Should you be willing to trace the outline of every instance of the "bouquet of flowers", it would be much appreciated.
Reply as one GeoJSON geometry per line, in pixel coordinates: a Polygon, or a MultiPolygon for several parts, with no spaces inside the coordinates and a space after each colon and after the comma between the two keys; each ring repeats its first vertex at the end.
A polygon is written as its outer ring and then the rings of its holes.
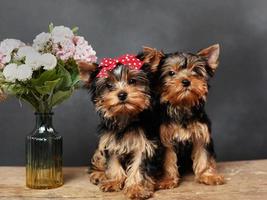
{"type": "Polygon", "coordinates": [[[1,98],[4,98],[4,93],[8,95],[10,94],[28,102],[34,107],[37,112],[50,113],[53,107],[67,99],[79,85],[80,78],[78,64],[80,61],[89,63],[96,62],[96,53],[93,49],[83,37],[77,35],[78,28],[71,29],[63,26],[57,26],[53,27],[53,24],[49,24],[49,32],[43,32],[36,36],[32,45],[28,45],[16,39],[5,39],[0,44],[0,94],[1,98]]]}

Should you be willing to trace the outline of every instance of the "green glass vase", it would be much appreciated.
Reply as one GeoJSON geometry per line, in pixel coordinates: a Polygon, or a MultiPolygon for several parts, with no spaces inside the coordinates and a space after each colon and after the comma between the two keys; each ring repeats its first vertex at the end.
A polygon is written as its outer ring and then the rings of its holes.
{"type": "Polygon", "coordinates": [[[32,133],[26,137],[26,186],[30,188],[37,189],[46,189],[55,188],[63,185],[62,160],[62,144],[63,140],[61,136],[54,130],[52,122],[53,113],[35,113],[36,119],[36,124],[34,129],[32,133]]]}

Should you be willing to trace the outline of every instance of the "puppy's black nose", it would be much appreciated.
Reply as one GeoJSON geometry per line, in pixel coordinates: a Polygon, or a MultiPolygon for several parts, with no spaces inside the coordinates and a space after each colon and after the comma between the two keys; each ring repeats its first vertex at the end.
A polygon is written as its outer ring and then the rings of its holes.
{"type": "Polygon", "coordinates": [[[187,79],[184,79],[181,81],[184,87],[186,87],[190,86],[191,82],[187,79]]]}
{"type": "Polygon", "coordinates": [[[121,92],[119,92],[118,95],[119,100],[123,101],[126,100],[127,96],[127,93],[123,91],[121,92]]]}

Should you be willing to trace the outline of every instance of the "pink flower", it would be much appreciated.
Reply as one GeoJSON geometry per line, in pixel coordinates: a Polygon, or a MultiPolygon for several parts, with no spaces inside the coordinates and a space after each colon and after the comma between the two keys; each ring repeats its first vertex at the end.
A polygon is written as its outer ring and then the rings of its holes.
{"type": "Polygon", "coordinates": [[[88,44],[88,42],[83,38],[85,37],[78,36],[74,36],[73,40],[75,45],[75,49],[74,58],[76,61],[95,62],[96,62],[97,58],[96,56],[96,52],[93,50],[92,46],[88,44]]]}
{"type": "Polygon", "coordinates": [[[70,39],[66,39],[59,42],[53,44],[53,52],[55,53],[56,57],[61,59],[65,61],[71,58],[72,58],[77,61],[92,62],[96,62],[97,58],[96,56],[96,52],[93,49],[84,38],[84,37],[79,36],[75,36],[70,39]]]}
{"type": "Polygon", "coordinates": [[[5,65],[4,64],[8,62],[9,62],[9,61],[11,57],[12,56],[8,55],[3,54],[0,50],[0,69],[3,69],[5,65]]]}
{"type": "Polygon", "coordinates": [[[59,43],[53,44],[53,49],[56,55],[56,57],[57,57],[65,61],[72,57],[73,57],[75,51],[75,47],[74,43],[70,40],[66,39],[67,40],[62,41],[59,43]]]}

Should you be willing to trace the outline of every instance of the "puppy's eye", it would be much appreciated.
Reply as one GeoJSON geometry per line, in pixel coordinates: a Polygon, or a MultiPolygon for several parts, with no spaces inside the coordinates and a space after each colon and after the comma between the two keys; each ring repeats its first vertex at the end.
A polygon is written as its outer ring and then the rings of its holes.
{"type": "Polygon", "coordinates": [[[106,87],[109,89],[111,89],[113,87],[111,83],[106,83],[106,87]]]}
{"type": "Polygon", "coordinates": [[[135,84],[136,83],[136,79],[131,79],[127,82],[130,84],[135,84]]]}
{"type": "Polygon", "coordinates": [[[173,71],[169,71],[169,75],[172,76],[176,75],[175,74],[175,72],[173,71]]]}

